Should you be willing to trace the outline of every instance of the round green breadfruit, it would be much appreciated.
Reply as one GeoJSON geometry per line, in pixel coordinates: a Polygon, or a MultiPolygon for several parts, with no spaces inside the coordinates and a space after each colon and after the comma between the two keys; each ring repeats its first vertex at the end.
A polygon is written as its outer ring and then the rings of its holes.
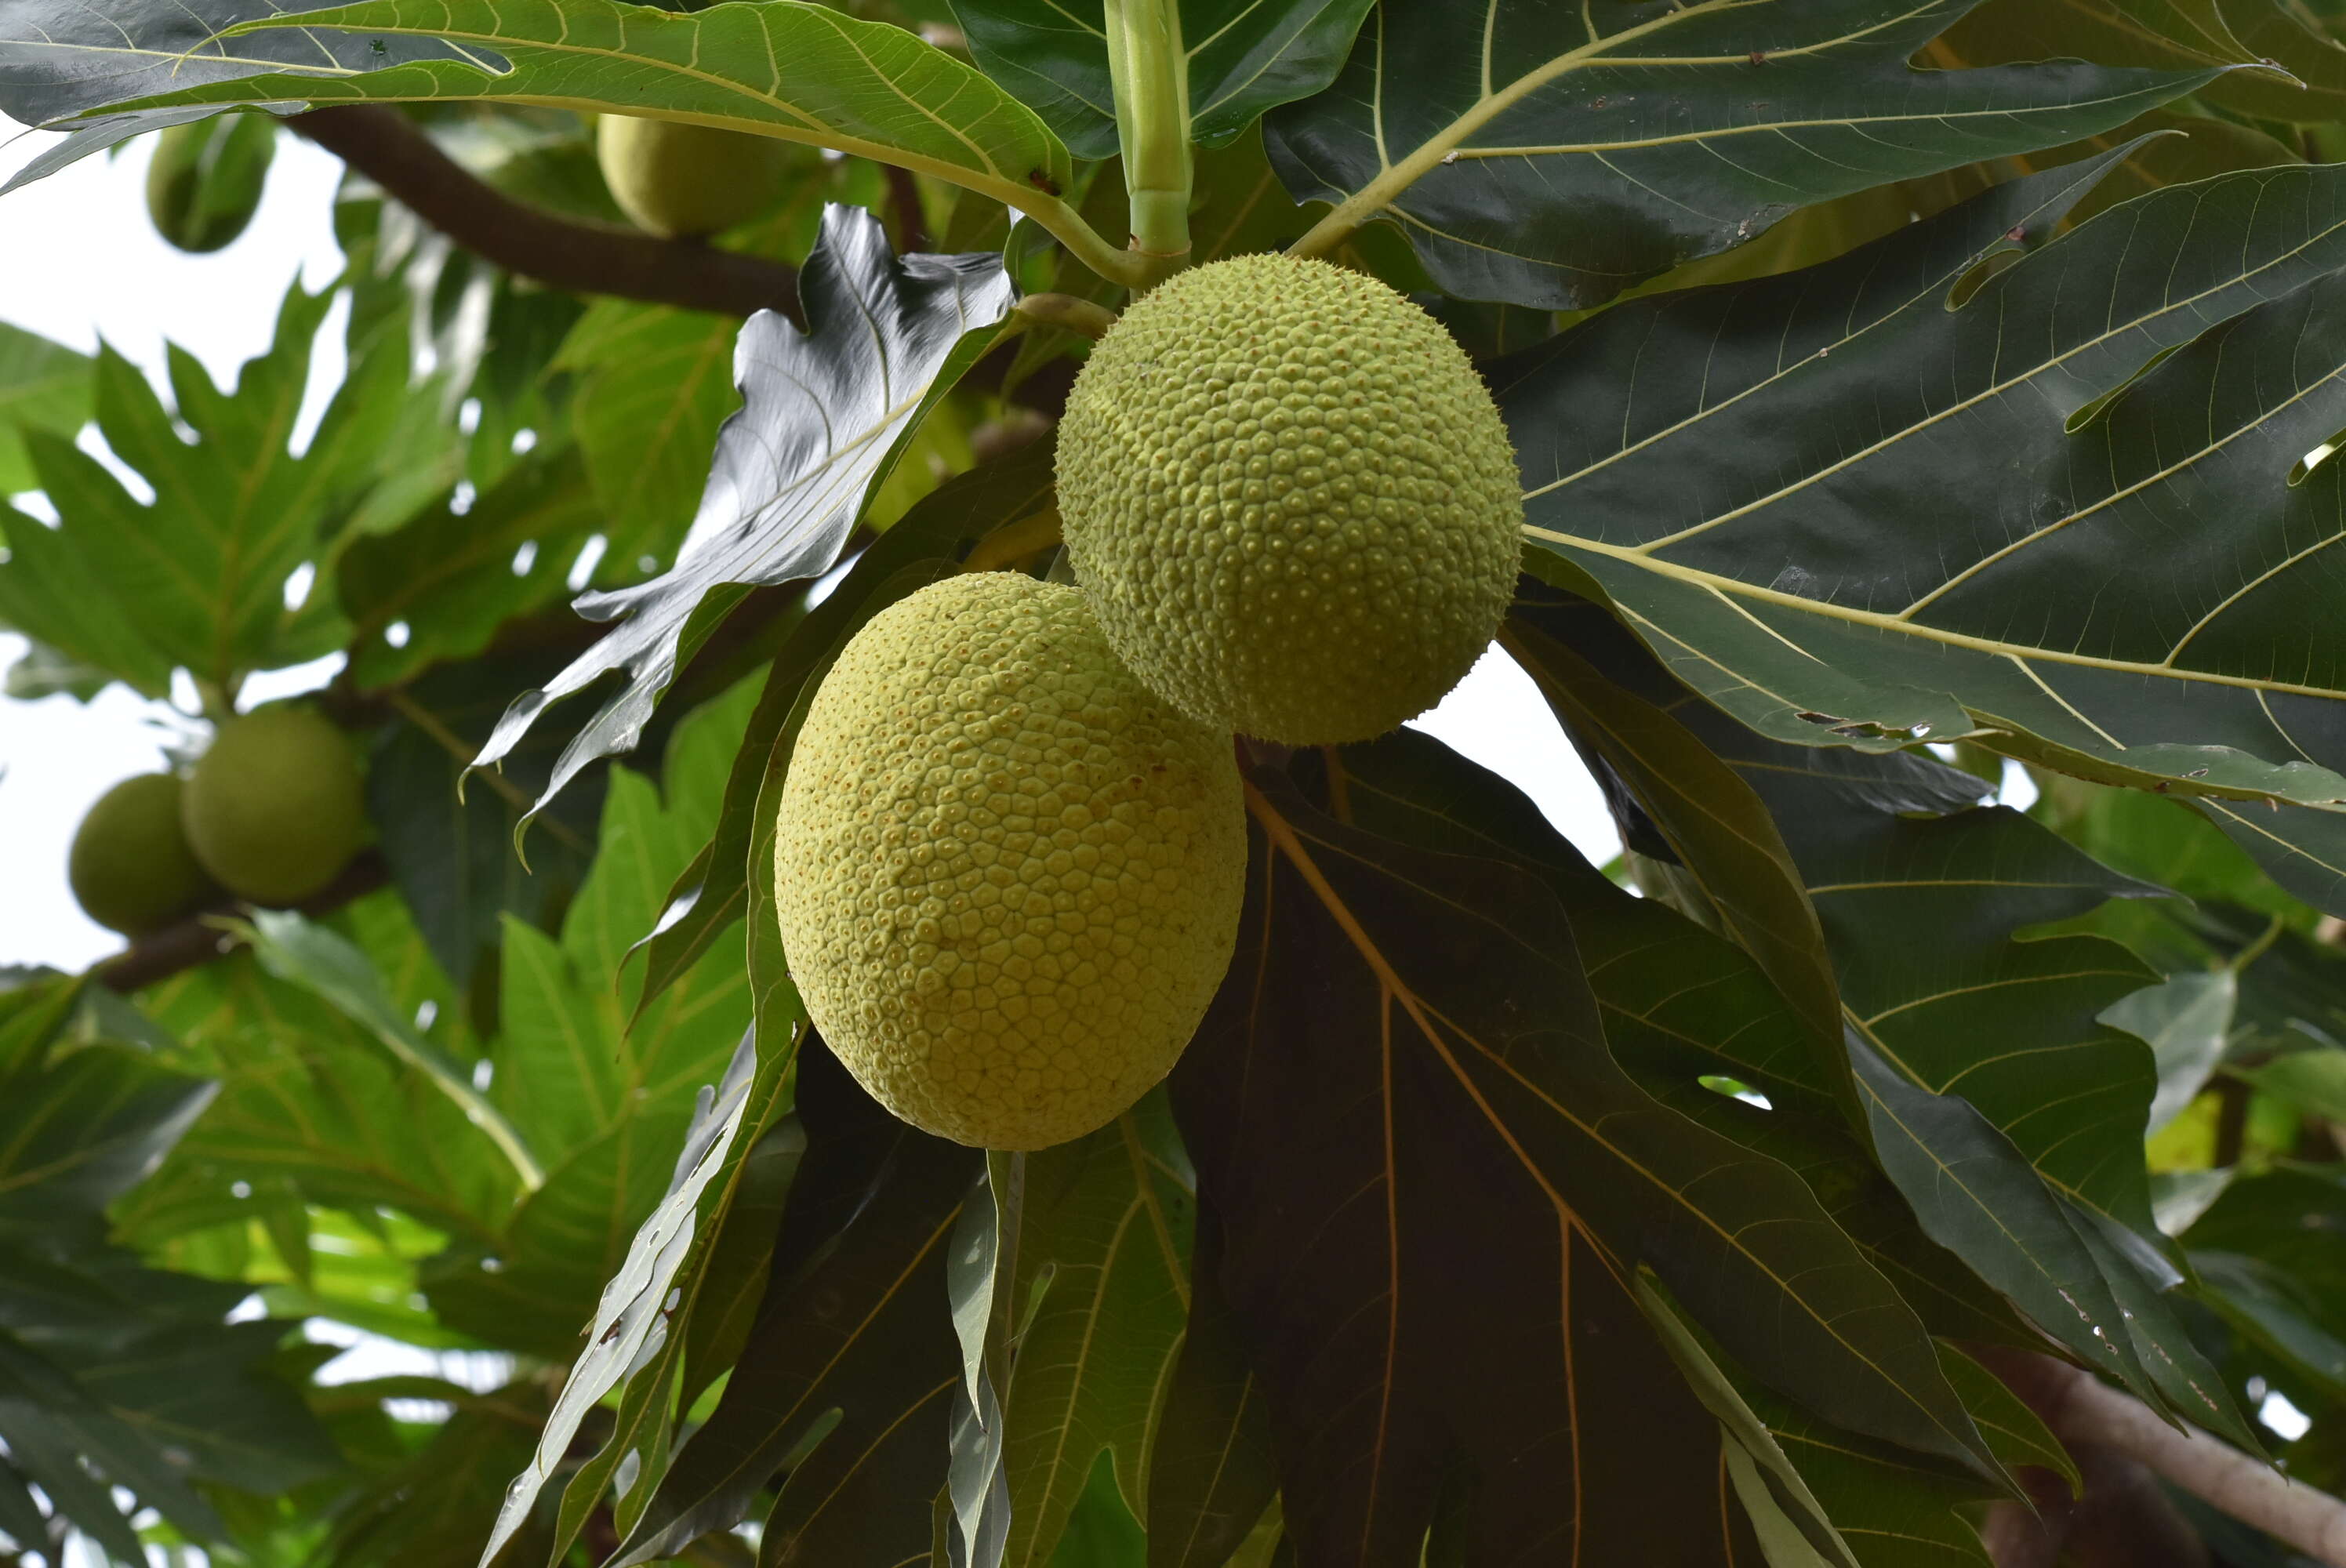
{"type": "Polygon", "coordinates": [[[182,804],[188,840],[203,867],[223,886],[241,898],[264,905],[293,904],[324,888],[359,849],[365,819],[357,753],[343,732],[310,708],[280,705],[260,709],[223,725],[192,772],[182,804]]]}
{"type": "Polygon", "coordinates": [[[1148,691],[1115,657],[1079,591],[1007,573],[971,573],[929,585],[876,616],[847,645],[810,705],[781,796],[775,853],[777,915],[791,972],[812,1019],[839,1059],[894,1115],[968,1145],[1032,1150],[1078,1136],[1112,1120],[1168,1073],[1197,1027],[1233,954],[1247,854],[1244,812],[1229,737],[1187,718],[1148,691]]]}
{"type": "Polygon", "coordinates": [[[1212,263],[1178,275],[1131,306],[1096,347],[1076,382],[1058,438],[1057,482],[1065,539],[1111,645],[1149,687],[1195,718],[1278,742],[1304,746],[1369,739],[1435,705],[1490,645],[1515,588],[1523,511],[1515,454],[1489,392],[1454,340],[1425,311],[1377,280],[1325,263],[1266,254],[1212,263]]]}
{"type": "Polygon", "coordinates": [[[168,924],[217,891],[189,847],[181,822],[183,783],[172,774],[134,776],[112,787],[95,802],[76,830],[68,853],[68,881],[76,901],[94,921],[127,936],[138,937],[168,924]]]}
{"type": "Polygon", "coordinates": [[[158,233],[174,247],[195,254],[224,249],[243,232],[258,209],[275,150],[276,121],[266,113],[233,113],[168,127],[159,134],[148,170],[146,190],[150,219],[158,233]]]}
{"type": "Polygon", "coordinates": [[[729,229],[761,212],[778,195],[782,173],[794,154],[790,146],[775,138],[694,125],[606,113],[597,125],[597,158],[607,186],[617,205],[638,228],[665,238],[702,237],[729,229]]]}

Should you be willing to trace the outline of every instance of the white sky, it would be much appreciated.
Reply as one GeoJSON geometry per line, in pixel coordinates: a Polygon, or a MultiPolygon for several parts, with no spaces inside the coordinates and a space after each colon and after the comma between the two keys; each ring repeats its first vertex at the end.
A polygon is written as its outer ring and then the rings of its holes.
{"type": "MultiPolygon", "coordinates": [[[[340,162],[296,137],[282,135],[260,211],[236,243],[209,256],[190,257],[166,245],[148,223],[142,188],[150,140],[146,137],[0,199],[0,319],[87,351],[103,337],[160,383],[161,345],[167,331],[222,382],[266,346],[279,301],[297,273],[316,289],[340,270],[329,214],[340,162]]],[[[162,766],[158,739],[174,722],[170,710],[115,686],[87,706],[62,695],[30,703],[0,697],[0,963],[46,963],[75,971],[118,948],[121,941],[82,916],[66,887],[65,862],[72,830],[91,801],[118,779],[162,766]]],[[[1495,650],[1420,727],[1515,781],[1598,864],[1617,854],[1619,844],[1596,790],[1522,672],[1495,650]]],[[[52,138],[0,120],[0,179],[5,179],[52,138]]],[[[341,373],[337,321],[328,323],[311,387],[312,410],[341,373]]],[[[262,698],[319,683],[332,672],[311,668],[248,684],[262,698]]],[[[0,669],[23,655],[24,639],[0,631],[0,669]]]]}

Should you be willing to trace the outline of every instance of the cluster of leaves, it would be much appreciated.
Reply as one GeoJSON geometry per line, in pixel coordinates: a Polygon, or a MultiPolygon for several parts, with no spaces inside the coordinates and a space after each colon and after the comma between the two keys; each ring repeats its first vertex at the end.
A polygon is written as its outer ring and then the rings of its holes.
{"type": "MultiPolygon", "coordinates": [[[[0,334],[0,492],[38,488],[56,521],[1,513],[0,621],[33,640],[19,690],[195,687],[216,709],[254,672],[342,653],[326,706],[366,738],[383,887],[319,917],[254,915],[233,952],[119,1000],[56,977],[1,997],[0,1249],[0,1535],[39,1552],[71,1527],[131,1557],[134,1523],[245,1562],[1140,1565],[1554,1562],[1982,1564],[1981,1511],[2078,1471],[1993,1364],[2049,1352],[2329,1488],[2346,1482],[2346,623],[2340,620],[2346,242],[2346,15],[2276,0],[1637,0],[1596,8],[1402,0],[1181,7],[1197,168],[1192,260],[1289,246],[1370,270],[1426,302],[1484,366],[1526,476],[1526,576],[1501,639],[1606,789],[1627,850],[1594,868],[1513,787],[1423,735],[1253,759],[1249,903],[1229,981],[1168,1087],[1090,1138],[1023,1157],[957,1148],[892,1122],[836,1065],[797,1007],[760,868],[798,719],[836,648],[882,606],[951,570],[1049,563],[1053,409],[1084,343],[1013,313],[1022,290],[1118,303],[1127,284],[1107,9],[964,0],[946,17],[770,0],[668,13],[599,0],[26,5],[0,41],[0,108],[72,131],[27,177],[154,127],[236,106],[396,104],[478,179],[573,219],[610,219],[575,110],[664,114],[830,148],[728,246],[797,267],[803,325],[546,290],[457,250],[365,180],[342,191],[343,280],[287,299],[274,346],[225,390],[175,355],[167,399],[125,361],[0,334]],[[494,1385],[413,1377],[321,1384],[292,1319],[509,1358],[494,1385]],[[294,434],[314,343],[338,300],[351,371],[312,432],[294,434]],[[590,689],[600,704],[564,735],[547,714],[590,689]],[[2276,1398],[2310,1427],[2259,1426],[2276,1398]]],[[[2279,1548],[2204,1512],[2196,1524],[2230,1563],[2283,1563],[2279,1548]]]]}

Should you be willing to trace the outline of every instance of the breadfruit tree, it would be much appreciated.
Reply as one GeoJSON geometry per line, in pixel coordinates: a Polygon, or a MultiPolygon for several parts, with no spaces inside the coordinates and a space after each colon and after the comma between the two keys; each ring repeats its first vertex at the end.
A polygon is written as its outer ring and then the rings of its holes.
{"type": "Polygon", "coordinates": [[[57,132],[16,182],[148,137],[152,220],[183,249],[236,244],[287,136],[340,157],[341,278],[284,297],[272,345],[230,384],[0,331],[0,626],[25,640],[15,694],[179,693],[186,746],[95,803],[70,850],[73,892],[128,945],[83,975],[13,969],[0,993],[0,1544],[18,1558],[249,1563],[1035,1568],[2346,1563],[2346,13],[2328,0],[739,0],[667,10],[602,0],[15,0],[0,11],[0,110],[57,132]],[[1567,741],[1601,788],[1623,850],[1596,865],[1533,803],[1553,764],[1494,772],[1410,726],[1487,656],[1520,666],[1542,699],[1504,739],[1567,741]],[[351,1339],[473,1358],[353,1380],[325,1364],[351,1339]],[[312,432],[296,419],[326,334],[348,363],[312,432]],[[334,656],[332,681],[290,700],[252,677],[334,656]]]}

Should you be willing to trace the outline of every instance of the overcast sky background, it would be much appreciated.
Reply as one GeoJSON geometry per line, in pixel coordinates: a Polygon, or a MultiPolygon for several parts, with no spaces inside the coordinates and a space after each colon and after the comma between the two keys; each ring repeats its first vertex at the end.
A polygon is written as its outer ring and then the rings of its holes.
{"type": "MultiPolygon", "coordinates": [[[[209,256],[189,256],[165,244],[147,219],[142,186],[152,138],[138,138],[111,159],[101,154],[0,199],[0,319],[87,351],[104,339],[161,383],[162,345],[168,333],[223,384],[266,346],[280,300],[296,275],[313,290],[335,277],[342,261],[331,230],[331,202],[341,163],[300,137],[281,133],[265,198],[253,223],[235,243],[209,256]]],[[[72,901],[65,879],[66,855],[74,828],[91,801],[119,779],[163,766],[159,740],[187,720],[117,686],[87,705],[63,695],[32,702],[0,698],[0,964],[43,963],[76,971],[120,947],[120,939],[90,922],[72,901]]],[[[1495,652],[1421,727],[1517,781],[1598,864],[1619,848],[1596,789],[1549,718],[1528,677],[1495,652]]],[[[322,332],[300,440],[342,375],[339,312],[322,332]]],[[[0,181],[56,138],[0,119],[0,181]]],[[[323,684],[340,660],[256,678],[246,688],[255,700],[323,684]]],[[[23,655],[24,639],[0,630],[0,669],[23,655]]],[[[103,453],[94,430],[84,431],[83,446],[103,453]]]]}

